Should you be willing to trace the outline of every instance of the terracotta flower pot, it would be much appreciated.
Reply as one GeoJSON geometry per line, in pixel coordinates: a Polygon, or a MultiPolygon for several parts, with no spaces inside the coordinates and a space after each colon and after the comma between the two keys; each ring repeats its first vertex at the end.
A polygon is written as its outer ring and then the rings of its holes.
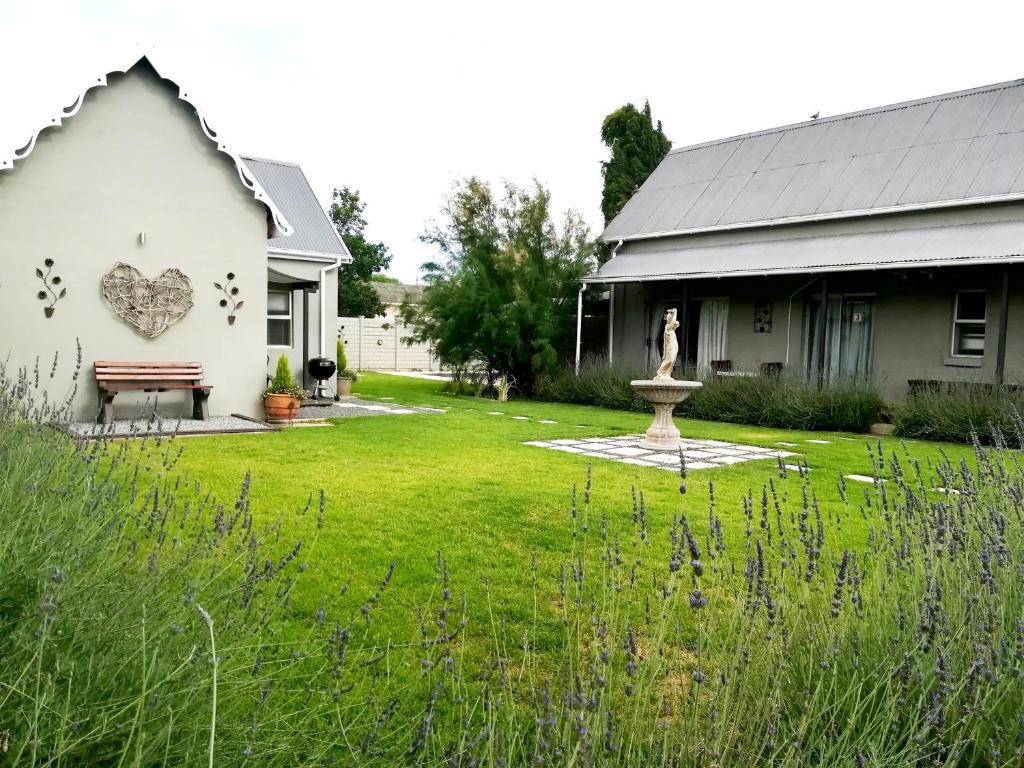
{"type": "Polygon", "coordinates": [[[339,397],[350,397],[352,392],[352,380],[347,378],[338,377],[336,380],[337,386],[337,393],[339,397]]]}
{"type": "Polygon", "coordinates": [[[300,398],[291,395],[271,394],[264,399],[264,407],[267,420],[271,422],[285,422],[293,420],[298,414],[301,403],[300,398]]]}

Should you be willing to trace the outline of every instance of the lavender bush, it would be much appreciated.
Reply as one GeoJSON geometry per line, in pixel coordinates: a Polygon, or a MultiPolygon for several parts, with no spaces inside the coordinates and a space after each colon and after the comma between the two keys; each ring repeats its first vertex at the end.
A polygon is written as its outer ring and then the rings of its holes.
{"type": "MultiPolygon", "coordinates": [[[[379,590],[356,598],[339,589],[308,616],[290,603],[305,571],[316,568],[316,541],[291,541],[279,524],[261,524],[250,511],[250,478],[244,478],[234,503],[223,503],[174,468],[180,449],[175,440],[73,441],[56,428],[65,413],[43,401],[37,375],[0,375],[0,765],[313,765],[1018,766],[1024,759],[1024,545],[1024,470],[1014,449],[976,447],[975,461],[925,463],[869,445],[879,479],[872,486],[840,487],[841,504],[819,504],[806,472],[779,469],[743,499],[715,499],[698,513],[687,505],[685,465],[680,468],[681,503],[667,530],[653,530],[642,491],[634,490],[623,521],[592,504],[589,476],[566,498],[566,559],[557,574],[524,562],[522,592],[534,620],[477,627],[467,620],[468,601],[487,597],[462,593],[438,553],[436,599],[422,609],[419,636],[381,645],[374,628],[388,621],[380,603],[395,570],[383,565],[379,590]],[[718,507],[741,507],[743,528],[727,530],[718,507]]],[[[305,513],[327,526],[327,499],[312,496],[305,513]]]]}

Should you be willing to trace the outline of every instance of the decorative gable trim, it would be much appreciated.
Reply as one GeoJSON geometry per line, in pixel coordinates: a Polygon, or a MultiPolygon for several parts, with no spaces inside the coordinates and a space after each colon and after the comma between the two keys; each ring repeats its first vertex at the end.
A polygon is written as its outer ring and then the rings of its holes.
{"type": "Polygon", "coordinates": [[[217,149],[232,159],[240,181],[253,197],[267,208],[273,224],[268,237],[291,236],[293,228],[255,177],[247,167],[239,154],[229,148],[209,125],[202,111],[189,97],[185,89],[169,78],[163,76],[149,58],[143,55],[126,69],[113,71],[97,78],[82,90],[71,104],[63,108],[44,125],[35,130],[25,145],[6,155],[0,154],[0,172],[13,169],[15,163],[23,160],[31,154],[41,133],[46,130],[61,127],[65,121],[78,113],[90,90],[108,85],[107,78],[110,74],[128,72],[144,60],[160,77],[178,89],[177,97],[195,110],[200,127],[207,139],[214,143],[217,149]]]}

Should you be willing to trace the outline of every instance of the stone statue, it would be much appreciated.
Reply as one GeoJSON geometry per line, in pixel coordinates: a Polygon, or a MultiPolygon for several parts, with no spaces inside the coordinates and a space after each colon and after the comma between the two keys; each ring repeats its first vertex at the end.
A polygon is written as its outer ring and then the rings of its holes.
{"type": "Polygon", "coordinates": [[[673,379],[672,373],[678,353],[678,343],[675,332],[679,325],[677,318],[677,309],[673,308],[666,310],[663,344],[663,354],[661,362],[656,372],[655,380],[673,379]]]}

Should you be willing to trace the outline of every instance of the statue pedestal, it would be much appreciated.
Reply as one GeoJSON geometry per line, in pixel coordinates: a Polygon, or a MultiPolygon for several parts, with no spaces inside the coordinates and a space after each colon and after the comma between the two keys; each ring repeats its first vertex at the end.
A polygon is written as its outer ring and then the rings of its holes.
{"type": "Polygon", "coordinates": [[[672,418],[675,405],[687,398],[692,391],[701,387],[701,382],[675,380],[670,377],[657,378],[649,380],[634,380],[630,384],[637,393],[653,404],[655,417],[645,434],[645,439],[639,443],[640,446],[655,449],[677,449],[680,445],[680,432],[675,426],[672,418]]]}

